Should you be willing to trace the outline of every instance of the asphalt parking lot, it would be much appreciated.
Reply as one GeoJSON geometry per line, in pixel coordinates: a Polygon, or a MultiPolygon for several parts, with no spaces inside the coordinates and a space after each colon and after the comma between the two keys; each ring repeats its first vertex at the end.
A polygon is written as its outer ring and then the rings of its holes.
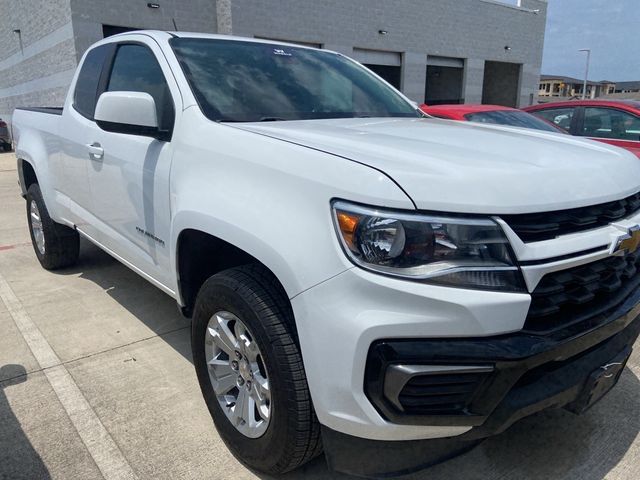
{"type": "MultiPolygon", "coordinates": [[[[236,479],[269,477],[253,474],[232,457],[217,435],[201,397],[191,362],[189,343],[189,322],[180,315],[173,300],[92,245],[83,242],[80,263],[74,268],[54,273],[41,269],[33,253],[26,225],[24,201],[19,195],[14,154],[0,154],[0,479],[98,479],[127,478],[156,479],[236,479]]],[[[640,348],[639,344],[617,387],[588,413],[580,418],[562,410],[546,412],[524,420],[464,456],[404,478],[433,480],[458,478],[481,479],[638,479],[640,472],[640,348]]],[[[328,472],[322,457],[283,479],[348,478],[328,472]]]]}

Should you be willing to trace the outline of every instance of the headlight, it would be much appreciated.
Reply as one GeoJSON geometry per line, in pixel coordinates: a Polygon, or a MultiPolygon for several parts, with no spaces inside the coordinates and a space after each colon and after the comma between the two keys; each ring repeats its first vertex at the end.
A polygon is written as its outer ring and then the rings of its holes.
{"type": "Polygon", "coordinates": [[[357,265],[370,270],[386,274],[435,284],[492,290],[515,291],[525,291],[521,274],[515,263],[506,238],[502,230],[496,222],[488,218],[468,218],[452,216],[445,217],[389,211],[356,205],[341,201],[335,201],[332,206],[335,225],[342,245],[349,258],[357,265]]]}

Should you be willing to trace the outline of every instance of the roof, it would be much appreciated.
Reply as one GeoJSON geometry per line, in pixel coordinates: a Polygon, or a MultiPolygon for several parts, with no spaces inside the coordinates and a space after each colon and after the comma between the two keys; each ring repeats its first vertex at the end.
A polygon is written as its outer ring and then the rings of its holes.
{"type": "Polygon", "coordinates": [[[640,90],[640,81],[624,81],[622,82],[616,82],[616,90],[640,90]]]}
{"type": "MultiPolygon", "coordinates": [[[[552,80],[559,80],[564,83],[583,84],[584,79],[579,79],[572,77],[565,76],[559,75],[541,75],[540,78],[541,81],[552,80]]],[[[605,80],[603,81],[587,81],[588,85],[612,84],[616,82],[605,80]]]]}
{"type": "Polygon", "coordinates": [[[640,101],[632,100],[616,100],[595,99],[591,100],[577,100],[554,102],[545,103],[527,107],[523,107],[522,110],[529,111],[537,110],[542,108],[563,107],[588,106],[598,106],[602,107],[606,106],[611,107],[618,107],[627,110],[640,110],[640,101]]]}
{"type": "Polygon", "coordinates": [[[504,110],[518,110],[513,108],[497,105],[471,104],[448,104],[429,106],[425,104],[420,106],[420,108],[428,113],[436,113],[440,112],[445,113],[455,113],[462,114],[504,110]]]}
{"type": "Polygon", "coordinates": [[[218,40],[239,41],[251,43],[256,43],[300,48],[304,49],[319,50],[330,53],[336,54],[338,53],[328,49],[322,49],[302,44],[297,44],[276,40],[251,37],[246,37],[223,34],[213,34],[196,32],[178,31],[146,30],[133,30],[131,31],[119,33],[105,38],[97,43],[110,43],[114,38],[125,37],[128,35],[144,35],[159,40],[167,40],[171,38],[190,38],[218,40]]]}

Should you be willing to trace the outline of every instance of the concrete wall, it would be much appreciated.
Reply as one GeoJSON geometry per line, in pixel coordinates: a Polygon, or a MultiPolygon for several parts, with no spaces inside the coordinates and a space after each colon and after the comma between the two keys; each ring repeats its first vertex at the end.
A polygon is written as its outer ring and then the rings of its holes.
{"type": "Polygon", "coordinates": [[[212,33],[217,33],[216,0],[158,0],[151,3],[158,3],[161,8],[153,9],[148,7],[149,0],[70,0],[77,56],[78,60],[88,47],[93,43],[103,38],[102,24],[124,27],[165,30],[174,30],[174,21],[179,30],[212,33]]]}
{"type": "Polygon", "coordinates": [[[0,0],[0,104],[0,118],[10,122],[12,112],[16,106],[61,106],[64,102],[68,88],[79,60],[87,48],[93,43],[103,38],[102,24],[125,27],[174,30],[174,20],[179,29],[213,33],[217,31],[216,0],[159,0],[160,8],[152,9],[147,6],[148,0],[0,0]],[[20,34],[14,33],[14,29],[20,29],[20,34]]]}
{"type": "Polygon", "coordinates": [[[519,86],[519,105],[529,104],[532,94],[536,102],[546,16],[546,0],[521,0],[522,8],[487,0],[287,0],[158,0],[159,9],[147,7],[148,0],[0,0],[0,116],[8,121],[15,106],[61,105],[78,61],[88,46],[102,38],[102,25],[173,30],[175,22],[179,30],[228,33],[311,43],[349,55],[362,49],[396,52],[402,57],[401,88],[408,96],[417,101],[424,101],[427,55],[464,59],[463,97],[469,103],[482,101],[484,62],[490,60],[522,64],[519,86]],[[21,29],[19,36],[13,29],[21,29]]]}
{"type": "Polygon", "coordinates": [[[66,88],[75,70],[75,50],[69,0],[0,0],[0,79],[0,118],[10,122],[11,114],[16,106],[43,105],[62,105],[66,94],[66,88]],[[17,29],[21,30],[19,34],[14,32],[17,29]]]}
{"type": "Polygon", "coordinates": [[[482,98],[484,61],[489,60],[523,64],[519,98],[520,105],[529,104],[530,93],[537,93],[538,79],[541,64],[547,5],[545,0],[522,0],[520,8],[488,0],[352,0],[348,2],[337,0],[232,0],[232,30],[234,35],[275,38],[321,44],[326,48],[336,50],[348,55],[353,53],[353,47],[401,52],[404,60],[403,91],[416,101],[424,101],[426,55],[433,55],[465,59],[463,95],[467,103],[480,102],[482,98]],[[380,35],[379,30],[387,31],[387,35],[380,35]]]}

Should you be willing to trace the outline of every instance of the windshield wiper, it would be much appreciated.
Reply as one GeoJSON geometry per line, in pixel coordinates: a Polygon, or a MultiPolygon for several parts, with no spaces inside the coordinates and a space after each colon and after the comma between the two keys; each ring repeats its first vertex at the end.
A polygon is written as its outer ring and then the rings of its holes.
{"type": "Polygon", "coordinates": [[[257,121],[262,122],[282,121],[286,121],[286,119],[281,117],[269,116],[264,116],[266,117],[262,117],[257,121]]]}

